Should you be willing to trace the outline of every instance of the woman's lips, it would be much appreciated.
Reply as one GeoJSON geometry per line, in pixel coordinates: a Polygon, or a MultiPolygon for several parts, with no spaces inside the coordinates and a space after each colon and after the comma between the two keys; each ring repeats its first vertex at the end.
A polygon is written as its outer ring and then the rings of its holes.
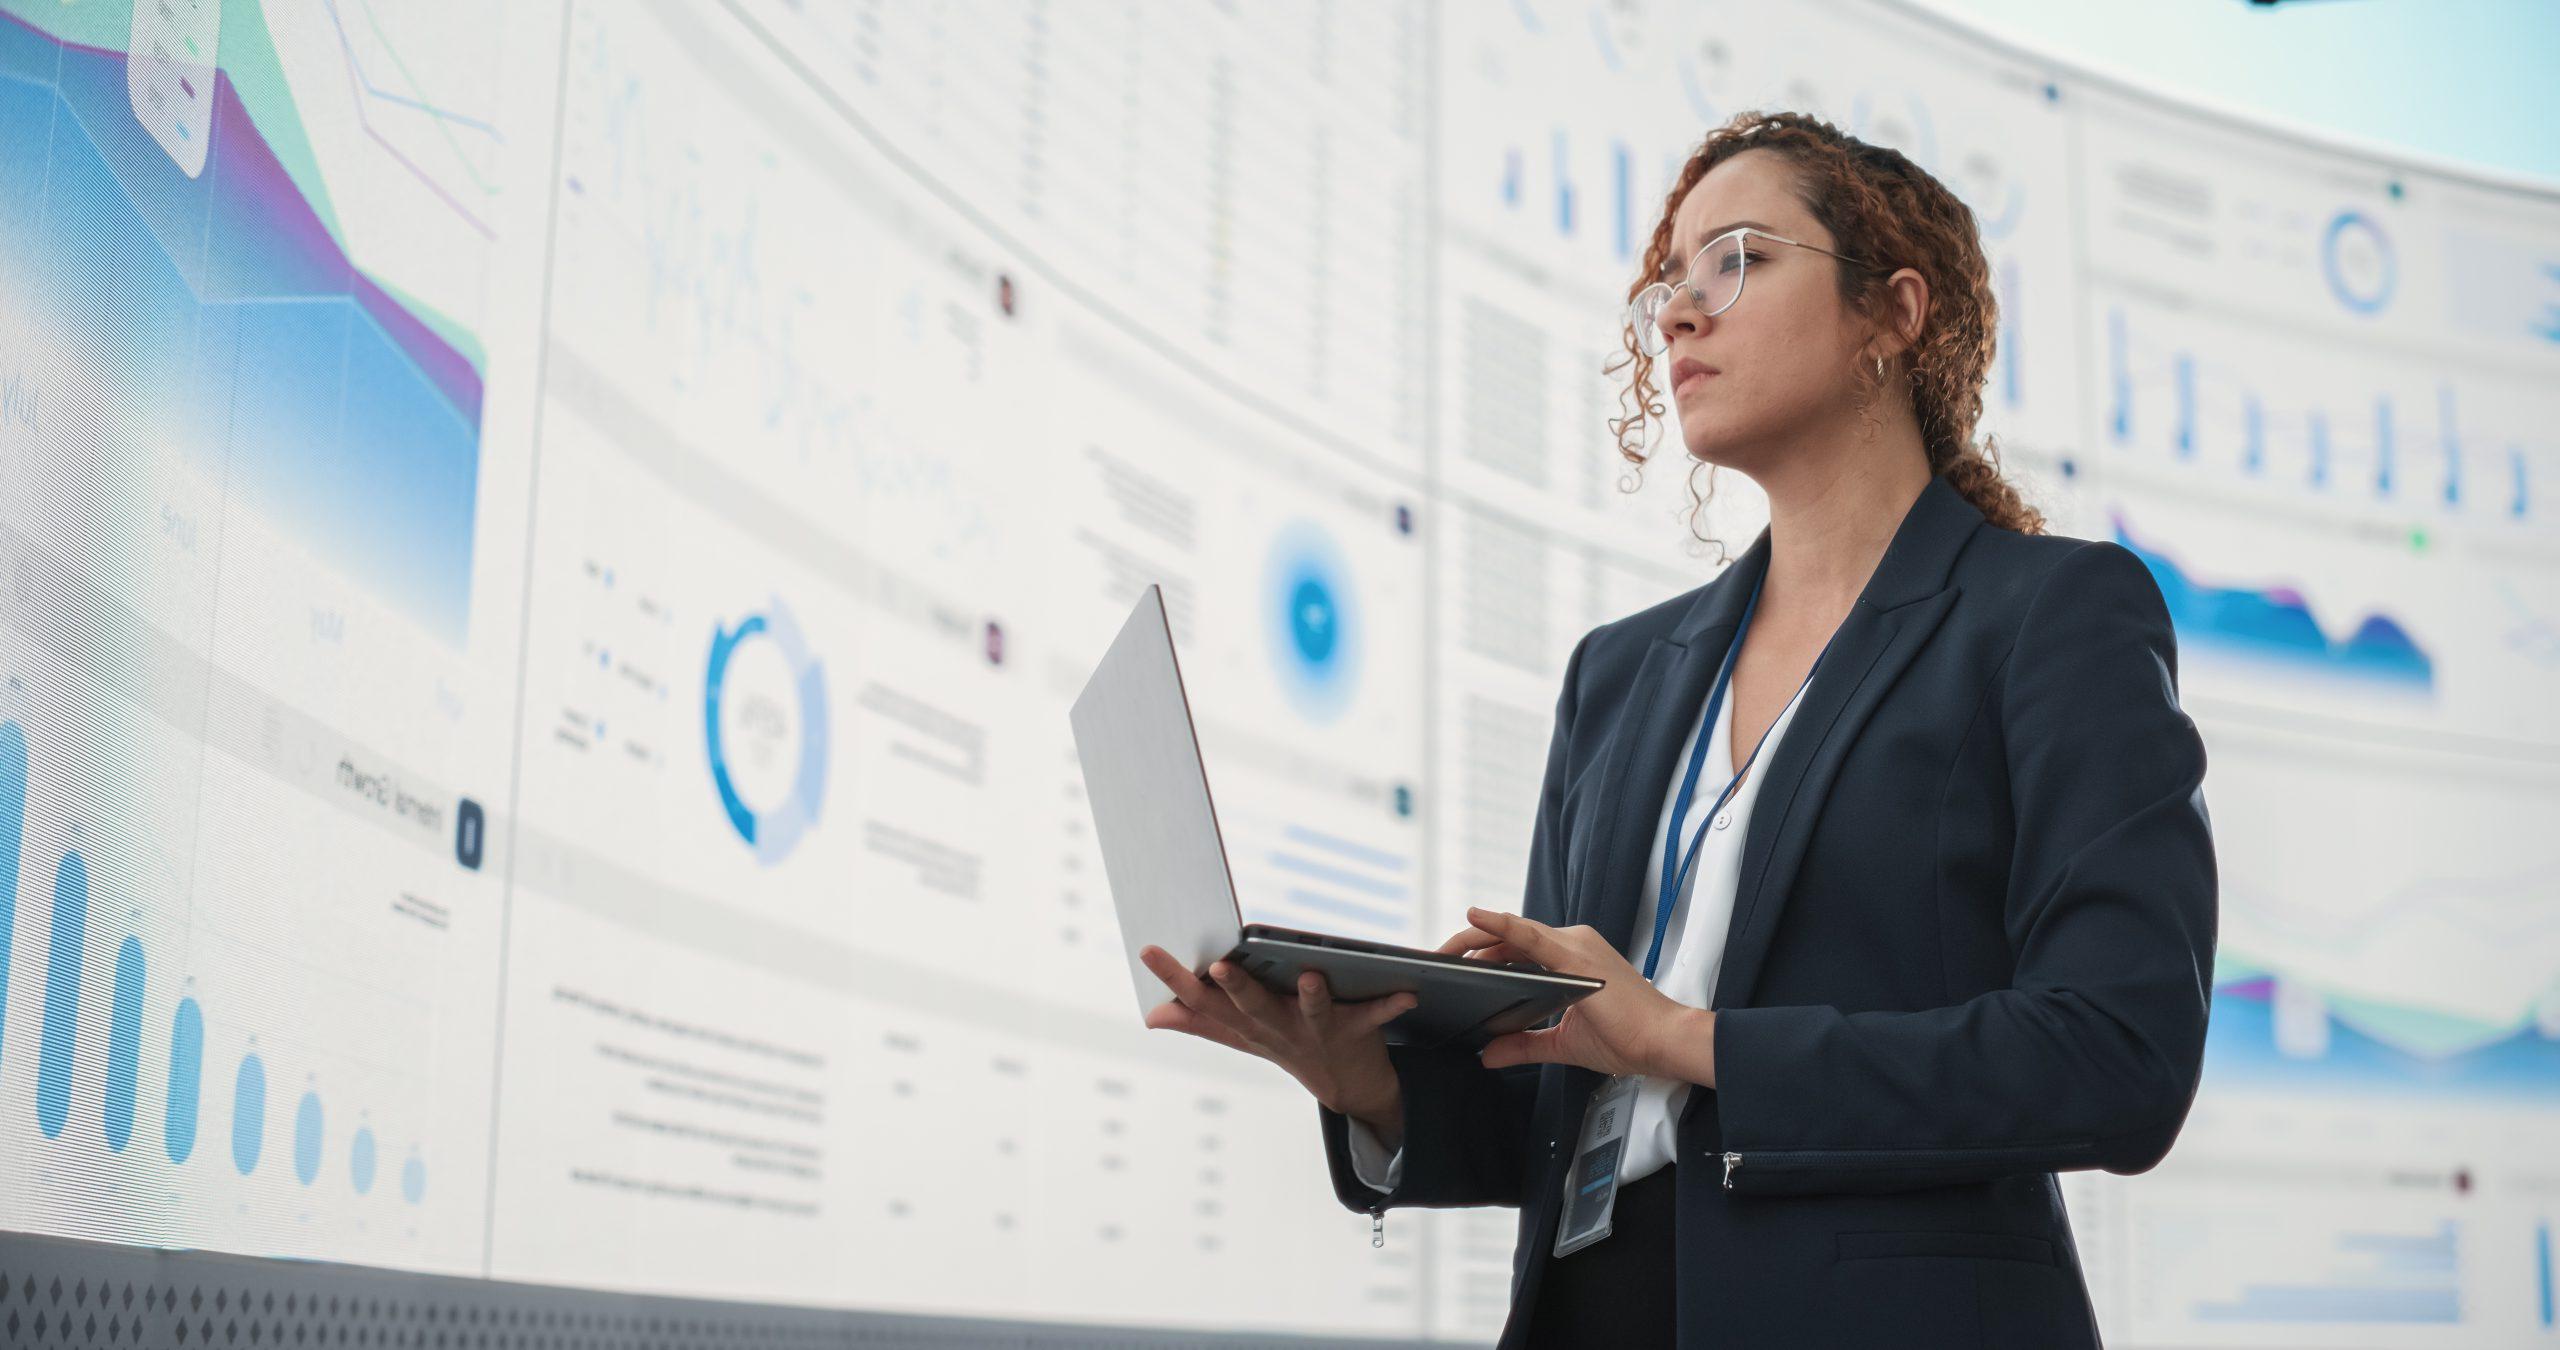
{"type": "Polygon", "coordinates": [[[1716,373],[1710,369],[1696,368],[1688,371],[1678,379],[1673,391],[1675,398],[1682,396],[1694,386],[1700,385],[1716,373]]]}

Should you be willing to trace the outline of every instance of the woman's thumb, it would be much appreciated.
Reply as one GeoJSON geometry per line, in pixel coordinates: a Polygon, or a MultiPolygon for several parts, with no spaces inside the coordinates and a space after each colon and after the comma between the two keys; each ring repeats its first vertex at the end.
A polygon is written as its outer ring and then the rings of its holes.
{"type": "Polygon", "coordinates": [[[1489,1068],[1501,1068],[1519,1064],[1546,1062],[1543,1042],[1552,1035],[1552,1030],[1530,1030],[1505,1034],[1492,1039],[1479,1051],[1480,1063],[1489,1068]]]}

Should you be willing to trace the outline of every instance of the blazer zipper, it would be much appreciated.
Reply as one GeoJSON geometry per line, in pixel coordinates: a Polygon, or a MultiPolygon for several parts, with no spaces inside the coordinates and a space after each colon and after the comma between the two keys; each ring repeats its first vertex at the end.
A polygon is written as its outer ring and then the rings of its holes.
{"type": "MultiPolygon", "coordinates": [[[[1786,1167],[1792,1165],[1848,1167],[1873,1166],[1920,1166],[1942,1162],[1995,1162],[2006,1158],[2029,1159],[2049,1156],[2059,1151],[2086,1150],[2093,1141],[2067,1140],[2045,1145],[1947,1149],[1874,1150],[1866,1149],[1764,1151],[1751,1155],[1760,1167],[1786,1167]]],[[[1722,1187],[1732,1191],[1736,1172],[1746,1157],[1739,1151],[1726,1151],[1721,1154],[1723,1163],[1722,1187]]]]}

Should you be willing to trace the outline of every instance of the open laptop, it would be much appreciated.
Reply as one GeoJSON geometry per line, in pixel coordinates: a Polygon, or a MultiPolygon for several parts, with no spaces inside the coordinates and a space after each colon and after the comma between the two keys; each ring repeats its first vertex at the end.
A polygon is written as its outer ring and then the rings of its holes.
{"type": "Polygon", "coordinates": [[[1157,945],[1203,975],[1213,960],[1231,958],[1272,989],[1292,999],[1301,970],[1324,972],[1336,999],[1347,1002],[1413,990],[1418,1004],[1384,1026],[1389,1043],[1478,1047],[1495,1036],[1539,1025],[1604,984],[1600,979],[1563,974],[1526,962],[1499,963],[1340,935],[1243,922],[1174,649],[1161,588],[1148,585],[1070,711],[1074,737],[1141,1015],[1173,994],[1138,956],[1144,945],[1157,945]]]}

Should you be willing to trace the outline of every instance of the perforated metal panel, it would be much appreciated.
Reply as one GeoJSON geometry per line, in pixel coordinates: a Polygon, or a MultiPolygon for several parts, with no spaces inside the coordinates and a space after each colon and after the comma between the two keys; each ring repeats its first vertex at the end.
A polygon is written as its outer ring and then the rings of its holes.
{"type": "Polygon", "coordinates": [[[890,1315],[611,1293],[197,1252],[177,1252],[16,1234],[0,1234],[0,1345],[12,1350],[198,1350],[292,1350],[351,1347],[375,1350],[779,1350],[998,1347],[1037,1350],[1169,1350],[1173,1347],[1269,1350],[1306,1347],[1412,1346],[1415,1342],[1216,1335],[1139,1329],[890,1315]]]}

